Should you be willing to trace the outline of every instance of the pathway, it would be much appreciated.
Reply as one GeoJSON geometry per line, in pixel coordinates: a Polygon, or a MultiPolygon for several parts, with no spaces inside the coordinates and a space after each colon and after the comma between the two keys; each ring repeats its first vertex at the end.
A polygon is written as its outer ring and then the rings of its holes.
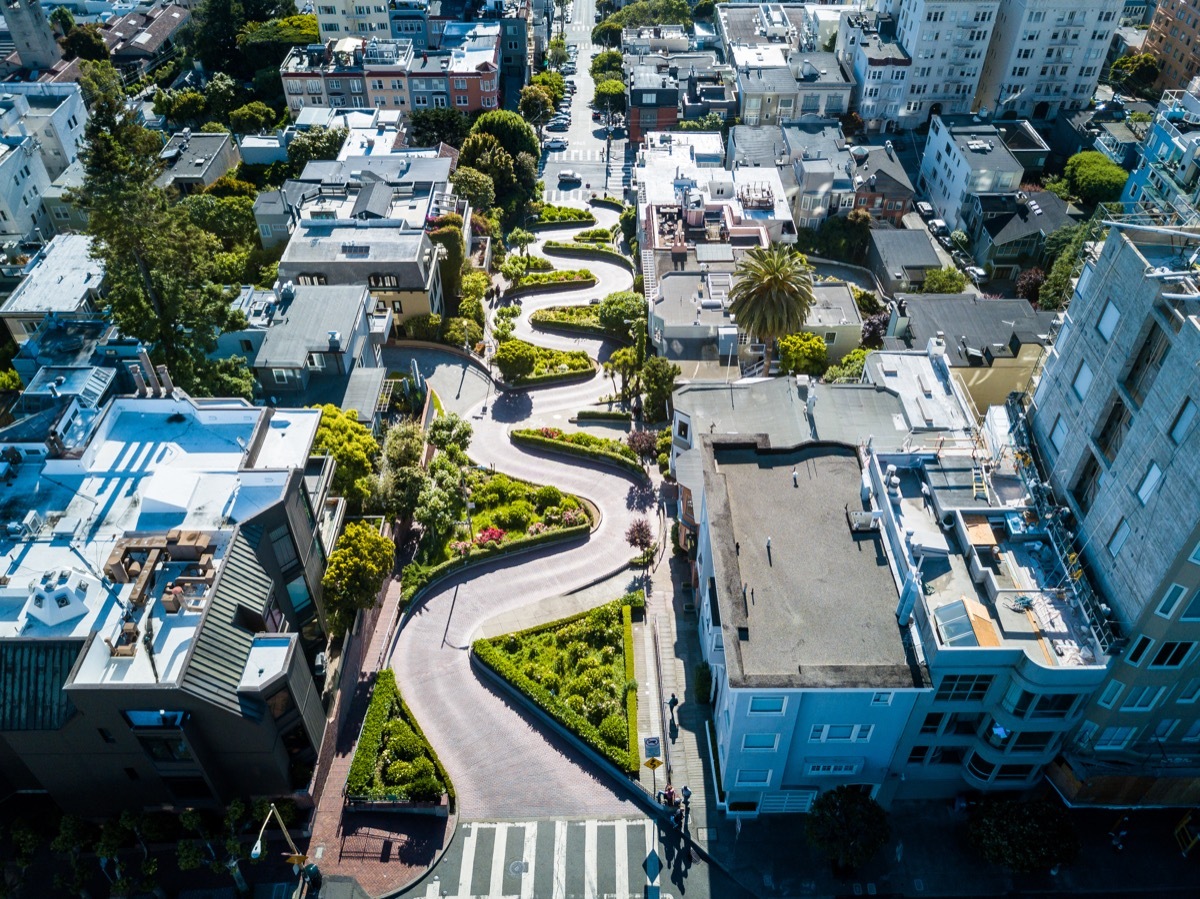
{"type": "MultiPolygon", "coordinates": [[[[602,512],[601,523],[586,542],[539,548],[528,555],[498,560],[454,577],[425,597],[396,640],[391,661],[407,700],[455,782],[462,817],[491,820],[626,815],[637,811],[610,773],[589,761],[562,739],[547,732],[471,670],[468,647],[486,621],[549,597],[559,596],[625,566],[632,554],[623,536],[631,520],[645,514],[656,520],[654,492],[607,468],[518,449],[509,442],[508,430],[534,420],[564,420],[611,390],[610,382],[599,374],[586,382],[476,399],[473,391],[458,391],[454,397],[438,391],[444,406],[472,420],[475,431],[469,454],[478,462],[495,466],[497,470],[588,497],[602,512]]],[[[537,297],[538,306],[580,303],[597,294],[632,288],[632,275],[616,265],[587,263],[601,277],[602,285],[593,291],[563,291],[537,297]]],[[[617,213],[599,209],[600,223],[615,224],[617,213]]],[[[541,332],[530,337],[540,344],[553,345],[541,332]]],[[[576,261],[555,259],[557,268],[573,267],[576,261]]],[[[437,375],[453,383],[453,367],[437,375]]],[[[554,235],[568,240],[572,230],[557,230],[554,235]]],[[[590,341],[594,353],[601,341],[590,341]]]]}

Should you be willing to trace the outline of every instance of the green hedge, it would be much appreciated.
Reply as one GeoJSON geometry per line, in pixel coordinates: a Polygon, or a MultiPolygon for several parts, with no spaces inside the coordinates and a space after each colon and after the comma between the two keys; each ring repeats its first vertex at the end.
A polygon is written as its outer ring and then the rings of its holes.
{"type": "Polygon", "coordinates": [[[575,223],[595,224],[597,218],[591,211],[574,207],[560,206],[549,204],[544,204],[534,225],[576,224],[575,223]]]}
{"type": "Polygon", "coordinates": [[[638,694],[636,678],[632,624],[632,611],[630,605],[622,605],[622,612],[626,690],[625,697],[628,728],[628,751],[631,765],[636,772],[640,764],[640,751],[638,735],[638,694]]]}
{"type": "Polygon", "coordinates": [[[482,551],[474,549],[469,557],[453,559],[427,569],[418,569],[415,574],[403,574],[404,584],[401,596],[401,606],[407,605],[417,593],[445,575],[471,565],[507,555],[519,550],[545,543],[550,543],[590,533],[592,525],[592,515],[585,502],[580,504],[589,518],[589,523],[562,528],[536,535],[526,536],[503,543],[499,546],[482,551]]]}
{"type": "Polygon", "coordinates": [[[614,262],[618,262],[633,270],[634,264],[632,259],[619,251],[600,246],[554,241],[547,241],[543,246],[543,253],[588,258],[598,258],[614,262]]]}
{"type": "MultiPolygon", "coordinates": [[[[614,747],[601,738],[598,728],[581,715],[568,707],[543,686],[524,675],[500,649],[487,639],[479,639],[472,644],[472,651],[476,659],[509,683],[591,748],[629,774],[637,774],[641,758],[636,751],[614,747]]],[[[630,693],[634,696],[633,706],[635,713],[631,726],[635,733],[634,746],[636,750],[636,689],[626,692],[627,714],[630,693]]],[[[552,623],[557,626],[567,623],[571,618],[552,623]]]]}
{"type": "Polygon", "coordinates": [[[388,722],[397,691],[394,674],[390,669],[382,669],[377,675],[371,698],[348,774],[346,784],[346,795],[351,796],[366,796],[373,790],[384,725],[388,722]]]}
{"type": "Polygon", "coordinates": [[[587,380],[594,376],[596,371],[596,366],[593,361],[587,370],[575,370],[563,372],[550,372],[537,375],[533,375],[519,379],[513,386],[522,388],[542,385],[552,383],[587,380]]]}
{"type": "MultiPolygon", "coordinates": [[[[436,751],[425,735],[419,724],[397,689],[396,698],[399,704],[403,718],[425,745],[426,752],[433,762],[438,775],[445,787],[448,798],[450,811],[454,811],[456,803],[456,794],[451,780],[436,751]]],[[[385,669],[391,675],[391,669],[385,669]]]]}
{"type": "Polygon", "coordinates": [[[572,241],[578,243],[598,243],[611,244],[613,234],[611,229],[602,227],[598,227],[578,232],[572,236],[572,241]]]}
{"type": "MultiPolygon", "coordinates": [[[[551,319],[540,314],[546,310],[539,310],[531,314],[530,321],[533,326],[540,330],[588,336],[606,339],[619,339],[610,332],[599,325],[580,322],[570,322],[551,319]]],[[[628,338],[623,342],[628,343],[628,338]]]]}
{"type": "Polygon", "coordinates": [[[630,412],[619,410],[581,410],[575,415],[578,421],[592,420],[597,421],[615,421],[628,422],[632,420],[632,416],[630,412]]]}
{"type": "Polygon", "coordinates": [[[532,429],[520,429],[510,432],[510,439],[514,444],[537,447],[583,458],[612,463],[644,479],[647,475],[640,464],[624,456],[608,450],[565,442],[547,437],[532,429]]]}
{"type": "Polygon", "coordinates": [[[619,212],[623,212],[627,205],[622,201],[612,197],[605,196],[591,198],[590,203],[594,205],[612,209],[619,212]]]}
{"type": "Polygon", "coordinates": [[[535,294],[550,293],[567,290],[585,289],[593,287],[598,283],[597,279],[593,276],[585,280],[576,280],[531,284],[522,284],[507,290],[504,295],[506,299],[514,299],[521,296],[535,294]]]}
{"type": "Polygon", "coordinates": [[[573,282],[585,282],[590,281],[594,283],[596,279],[593,273],[585,269],[576,270],[559,270],[527,272],[518,279],[513,288],[535,287],[553,284],[561,284],[573,282]]]}

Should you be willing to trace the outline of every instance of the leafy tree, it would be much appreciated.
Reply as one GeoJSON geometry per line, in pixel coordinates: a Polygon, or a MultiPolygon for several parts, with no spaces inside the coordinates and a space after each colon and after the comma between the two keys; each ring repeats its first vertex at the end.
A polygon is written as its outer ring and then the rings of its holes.
{"type": "Polygon", "coordinates": [[[256,100],[231,111],[229,115],[229,124],[234,132],[240,134],[259,133],[271,127],[278,119],[277,113],[263,102],[256,100]]]}
{"type": "Polygon", "coordinates": [[[969,252],[970,243],[970,239],[966,232],[960,229],[956,229],[951,235],[951,240],[960,251],[969,252]]]}
{"type": "Polygon", "coordinates": [[[1088,232],[1085,225],[1073,226],[1069,231],[1067,227],[1060,228],[1047,237],[1047,250],[1053,242],[1056,250],[1055,260],[1045,281],[1039,291],[1038,302],[1041,309],[1054,310],[1064,308],[1069,300],[1072,288],[1072,281],[1081,267],[1083,251],[1088,232]],[[1068,238],[1068,243],[1061,242],[1064,237],[1068,238]]]}
{"type": "Polygon", "coordinates": [[[1064,225],[1047,235],[1044,248],[1044,254],[1048,265],[1052,266],[1066,249],[1074,244],[1079,236],[1086,232],[1086,223],[1064,225]]]}
{"type": "Polygon", "coordinates": [[[394,518],[404,520],[411,519],[415,512],[422,493],[430,486],[429,478],[419,466],[413,465],[394,469],[388,469],[380,479],[376,500],[380,508],[394,518]]]}
{"type": "Polygon", "coordinates": [[[428,235],[431,242],[444,248],[445,252],[440,255],[439,264],[444,295],[448,297],[455,297],[459,294],[462,267],[465,260],[465,244],[461,226],[446,225],[430,231],[428,235]]]}
{"type": "Polygon", "coordinates": [[[325,606],[331,634],[344,633],[352,623],[357,610],[371,608],[376,604],[385,579],[394,569],[395,547],[391,540],[381,535],[370,525],[360,522],[350,522],[346,526],[329,558],[323,580],[325,606]]]}
{"type": "Polygon", "coordinates": [[[243,398],[248,400],[253,398],[255,382],[253,371],[249,368],[247,359],[240,355],[216,360],[208,369],[205,376],[212,396],[223,397],[243,398]]]}
{"type": "Polygon", "coordinates": [[[695,20],[699,20],[708,21],[712,20],[715,14],[715,3],[711,0],[700,0],[692,9],[692,15],[695,20]]]}
{"type": "Polygon", "coordinates": [[[1114,201],[1119,199],[1129,175],[1125,169],[1098,151],[1084,151],[1074,155],[1067,161],[1064,172],[1072,193],[1080,198],[1084,203],[1091,204],[1114,201]]]}
{"type": "Polygon", "coordinates": [[[787,374],[805,374],[813,376],[821,376],[829,365],[826,342],[821,336],[808,332],[799,332],[794,334],[787,335],[779,339],[780,368],[787,374]]]}
{"type": "Polygon", "coordinates": [[[226,174],[217,179],[214,183],[204,190],[204,194],[220,198],[246,198],[252,201],[257,198],[259,191],[252,183],[241,180],[231,174],[226,174]]]}
{"type": "Polygon", "coordinates": [[[967,279],[963,273],[953,266],[947,266],[941,269],[933,269],[927,270],[920,292],[930,294],[949,294],[962,293],[966,287],[967,279]]]}
{"type": "Polygon", "coordinates": [[[180,201],[180,207],[184,209],[194,224],[217,237],[226,251],[255,242],[257,231],[253,210],[254,200],[244,196],[221,197],[206,193],[188,195],[180,201]]]}
{"type": "MultiPolygon", "coordinates": [[[[316,15],[293,15],[271,18],[267,21],[255,20],[248,21],[237,36],[236,41],[244,66],[257,69],[265,65],[277,69],[293,46],[303,46],[320,42],[316,15]]],[[[282,8],[276,8],[277,13],[290,12],[282,8]]]]}
{"type": "Polygon", "coordinates": [[[491,177],[469,166],[460,165],[453,174],[450,179],[456,193],[465,198],[472,208],[481,212],[489,210],[495,205],[496,195],[495,188],[491,177]]]}
{"type": "Polygon", "coordinates": [[[206,102],[204,94],[197,90],[191,88],[179,91],[158,91],[154,101],[154,109],[157,114],[165,116],[171,122],[182,125],[197,125],[203,118],[206,111],[206,102]]]}
{"type": "Polygon", "coordinates": [[[861,339],[862,346],[871,349],[881,348],[890,322],[890,313],[885,311],[870,316],[864,320],[861,339]]]}
{"type": "Polygon", "coordinates": [[[526,152],[520,152],[514,159],[514,174],[523,198],[535,198],[538,194],[538,182],[539,178],[538,163],[538,158],[526,152]]]}
{"type": "Polygon", "coordinates": [[[76,23],[73,15],[70,9],[66,6],[56,6],[49,15],[49,21],[58,31],[60,36],[64,36],[70,33],[74,28],[76,23]]]}
{"type": "Polygon", "coordinates": [[[824,257],[852,263],[860,262],[865,257],[871,224],[870,214],[864,208],[854,208],[847,216],[830,216],[816,229],[802,229],[798,249],[824,257]]]}
{"type": "Polygon", "coordinates": [[[631,291],[622,291],[610,294],[603,299],[597,308],[597,316],[602,327],[615,334],[628,334],[631,326],[626,323],[646,318],[646,301],[642,295],[631,291]]]}
{"type": "Polygon", "coordinates": [[[530,84],[521,90],[518,108],[521,115],[526,122],[539,128],[548,121],[554,111],[555,105],[548,91],[539,86],[530,84]]]}
{"type": "Polygon", "coordinates": [[[671,398],[673,394],[677,377],[682,373],[680,367],[661,357],[655,356],[646,360],[640,374],[642,384],[645,394],[645,417],[647,421],[671,420],[671,398]],[[658,418],[659,410],[663,410],[663,418],[658,418]]]}
{"type": "Polygon", "coordinates": [[[660,24],[669,24],[692,25],[692,15],[687,0],[637,0],[609,16],[592,30],[592,42],[608,46],[617,46],[620,40],[620,28],[660,24]]]}
{"type": "Polygon", "coordinates": [[[860,867],[871,859],[890,840],[890,829],[886,813],[876,800],[856,787],[843,785],[824,792],[814,800],[806,822],[806,831],[809,841],[833,858],[839,866],[852,869],[860,867]]]}
{"type": "Polygon", "coordinates": [[[622,35],[622,27],[613,21],[610,15],[594,27],[591,34],[592,42],[597,45],[611,48],[620,46],[622,35]]]}
{"type": "Polygon", "coordinates": [[[654,532],[647,518],[641,517],[631,522],[626,531],[625,537],[630,546],[642,552],[647,551],[654,543],[654,532]]]}
{"type": "Polygon", "coordinates": [[[511,382],[532,374],[536,365],[537,355],[536,348],[526,342],[518,340],[508,340],[501,343],[497,349],[494,358],[497,367],[506,381],[511,382]]]}
{"type": "Polygon", "coordinates": [[[480,302],[491,287],[491,280],[485,271],[473,269],[462,276],[461,294],[464,300],[473,299],[480,302]]]}
{"type": "Polygon", "coordinates": [[[238,0],[206,0],[194,11],[190,26],[192,37],[191,44],[195,49],[195,53],[208,71],[236,71],[240,60],[238,54],[238,33],[246,21],[243,4],[238,0]]]}
{"type": "Polygon", "coordinates": [[[206,375],[213,365],[207,355],[215,349],[217,336],[234,323],[227,294],[213,282],[220,245],[217,238],[191,222],[187,209],[170,205],[166,193],[153,184],[160,170],[160,140],[137,123],[134,112],[127,108],[121,78],[109,63],[83,62],[80,85],[92,102],[81,155],[84,172],[83,185],[70,191],[71,202],[88,213],[88,233],[93,239],[93,254],[104,263],[108,287],[103,306],[124,335],[146,342],[153,357],[169,365],[174,382],[196,395],[207,395],[211,387],[206,375]]]}
{"type": "Polygon", "coordinates": [[[744,255],[735,268],[733,286],[730,291],[730,311],[745,334],[756,336],[766,344],[764,370],[769,371],[772,341],[801,330],[814,303],[811,268],[803,255],[784,244],[773,244],[767,247],[754,247],[744,255]]]}
{"type": "Polygon", "coordinates": [[[1127,54],[1114,61],[1110,69],[1110,81],[1132,92],[1139,93],[1147,91],[1159,77],[1161,70],[1160,62],[1156,56],[1150,53],[1140,53],[1138,54],[1127,54]]]}
{"type": "Polygon", "coordinates": [[[714,111],[706,114],[699,119],[679,121],[674,130],[685,131],[712,132],[724,132],[728,123],[721,113],[714,111]]]}
{"type": "Polygon", "coordinates": [[[460,149],[472,129],[469,117],[457,109],[447,108],[420,109],[412,111],[409,116],[410,133],[408,145],[416,147],[431,147],[444,143],[460,149]]]}
{"type": "Polygon", "coordinates": [[[569,56],[566,47],[564,39],[560,36],[551,40],[548,46],[547,59],[550,66],[554,69],[559,69],[569,60],[569,56]]]}
{"type": "Polygon", "coordinates": [[[1035,267],[1021,272],[1016,281],[1015,289],[1018,296],[1032,303],[1037,303],[1041,288],[1046,280],[1046,273],[1040,268],[1035,267]]]}
{"type": "Polygon", "coordinates": [[[103,38],[98,24],[90,24],[74,27],[63,36],[59,42],[66,60],[81,59],[95,61],[107,61],[110,56],[108,48],[103,38]]]}
{"type": "Polygon", "coordinates": [[[20,377],[16,371],[12,369],[0,371],[0,392],[21,391],[23,387],[20,377]]]}
{"type": "Polygon", "coordinates": [[[334,490],[354,506],[360,505],[372,492],[371,476],[373,459],[379,452],[378,444],[368,428],[358,422],[355,410],[343,411],[331,403],[320,407],[322,415],[314,440],[314,453],[330,455],[335,461],[336,467],[333,484],[334,490]]]}
{"type": "Polygon", "coordinates": [[[634,347],[621,347],[613,352],[604,364],[604,369],[614,381],[614,388],[616,387],[615,380],[618,375],[621,380],[619,393],[622,401],[628,397],[632,379],[636,376],[638,369],[636,354],[634,347]]]}
{"type": "Polygon", "coordinates": [[[458,518],[460,500],[455,489],[447,485],[438,483],[431,479],[426,484],[419,496],[413,517],[423,527],[428,545],[437,545],[452,529],[458,518]]]}
{"type": "Polygon", "coordinates": [[[234,106],[238,93],[238,85],[229,75],[222,72],[214,75],[206,87],[204,94],[209,115],[221,121],[226,121],[234,106]]]}
{"type": "Polygon", "coordinates": [[[216,121],[209,121],[202,124],[199,129],[200,133],[230,133],[228,126],[216,121]]]}
{"type": "Polygon", "coordinates": [[[652,430],[640,429],[631,431],[626,437],[626,444],[641,460],[644,466],[649,459],[653,459],[657,453],[657,444],[658,440],[657,433],[652,430]]]}
{"type": "Polygon", "coordinates": [[[1041,187],[1048,192],[1052,193],[1065,202],[1070,202],[1075,198],[1072,196],[1070,184],[1065,177],[1044,176],[1041,187]]]}
{"type": "Polygon", "coordinates": [[[348,130],[344,128],[336,128],[314,127],[295,136],[287,148],[289,164],[297,175],[301,174],[308,162],[318,160],[331,160],[336,158],[348,134],[348,130]]]}
{"type": "Polygon", "coordinates": [[[472,133],[462,144],[460,156],[460,164],[478,170],[492,179],[496,196],[501,198],[510,197],[517,183],[514,168],[513,157],[495,136],[489,133],[472,133]]]}
{"type": "Polygon", "coordinates": [[[832,365],[826,369],[824,376],[825,380],[830,382],[839,381],[860,381],[865,365],[866,358],[870,350],[860,347],[846,354],[839,363],[832,365]]]}
{"type": "Polygon", "coordinates": [[[485,113],[478,118],[472,128],[471,135],[492,135],[514,160],[520,152],[528,153],[535,158],[541,153],[537,137],[529,123],[517,113],[506,110],[492,110],[485,113]]]}
{"type": "Polygon", "coordinates": [[[597,84],[595,90],[594,107],[609,112],[624,112],[626,100],[624,83],[620,80],[614,79],[608,79],[597,84]]]}
{"type": "Polygon", "coordinates": [[[606,80],[612,79],[623,80],[623,67],[624,57],[620,50],[606,50],[600,52],[593,57],[589,70],[594,83],[598,84],[606,80]]]}
{"type": "Polygon", "coordinates": [[[388,430],[384,444],[384,458],[387,468],[398,469],[419,465],[424,454],[426,440],[420,425],[415,422],[407,421],[397,424],[388,430]]]}
{"type": "Polygon", "coordinates": [[[968,839],[987,861],[1021,873],[1045,872],[1057,864],[1071,862],[1077,856],[1080,843],[1069,814],[1060,803],[1043,800],[1024,801],[1014,800],[984,801],[973,813],[968,823],[968,839]]]}
{"type": "Polygon", "coordinates": [[[428,442],[440,450],[446,450],[453,445],[464,452],[469,448],[473,432],[473,428],[470,423],[454,413],[436,417],[430,424],[428,430],[428,442]]]}
{"type": "Polygon", "coordinates": [[[528,256],[528,247],[537,241],[537,236],[531,232],[518,228],[512,230],[507,237],[507,241],[509,245],[519,250],[524,256],[528,256]]]}
{"type": "Polygon", "coordinates": [[[565,97],[565,79],[561,73],[552,71],[544,71],[532,77],[531,84],[545,89],[555,106],[562,102],[565,97]]]}

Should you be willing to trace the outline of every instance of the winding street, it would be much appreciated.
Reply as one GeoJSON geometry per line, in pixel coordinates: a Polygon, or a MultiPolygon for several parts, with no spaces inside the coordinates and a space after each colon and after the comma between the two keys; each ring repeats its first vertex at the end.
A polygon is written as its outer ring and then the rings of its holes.
{"type": "MultiPolygon", "coordinates": [[[[476,461],[507,473],[585,496],[601,510],[601,523],[586,542],[543,547],[516,558],[496,561],[454,577],[427,595],[397,637],[390,658],[405,697],[454,781],[462,818],[491,820],[536,817],[628,815],[637,811],[609,775],[555,735],[548,734],[472,671],[467,650],[482,625],[492,617],[573,590],[624,567],[633,553],[623,537],[629,523],[643,514],[656,522],[654,492],[607,468],[516,448],[507,438],[510,428],[565,419],[612,390],[602,373],[583,383],[498,394],[489,388],[485,375],[455,357],[432,350],[391,351],[397,364],[414,357],[447,408],[469,419],[475,428],[469,455],[476,461]]],[[[615,264],[550,257],[557,268],[589,267],[600,279],[595,289],[554,292],[525,298],[515,333],[538,344],[565,349],[585,349],[592,357],[606,358],[612,347],[601,340],[534,332],[527,322],[530,311],[552,305],[577,304],[632,286],[632,273],[615,264]]],[[[616,224],[616,212],[597,209],[599,225],[616,224]]],[[[578,229],[554,229],[549,238],[568,240],[578,229]]]]}

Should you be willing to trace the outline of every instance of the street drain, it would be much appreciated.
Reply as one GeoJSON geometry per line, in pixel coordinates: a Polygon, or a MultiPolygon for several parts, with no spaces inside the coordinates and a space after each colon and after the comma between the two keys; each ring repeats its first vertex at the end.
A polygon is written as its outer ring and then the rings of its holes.
{"type": "Polygon", "coordinates": [[[528,863],[522,859],[516,859],[509,862],[507,868],[509,875],[518,876],[528,872],[528,863]]]}

